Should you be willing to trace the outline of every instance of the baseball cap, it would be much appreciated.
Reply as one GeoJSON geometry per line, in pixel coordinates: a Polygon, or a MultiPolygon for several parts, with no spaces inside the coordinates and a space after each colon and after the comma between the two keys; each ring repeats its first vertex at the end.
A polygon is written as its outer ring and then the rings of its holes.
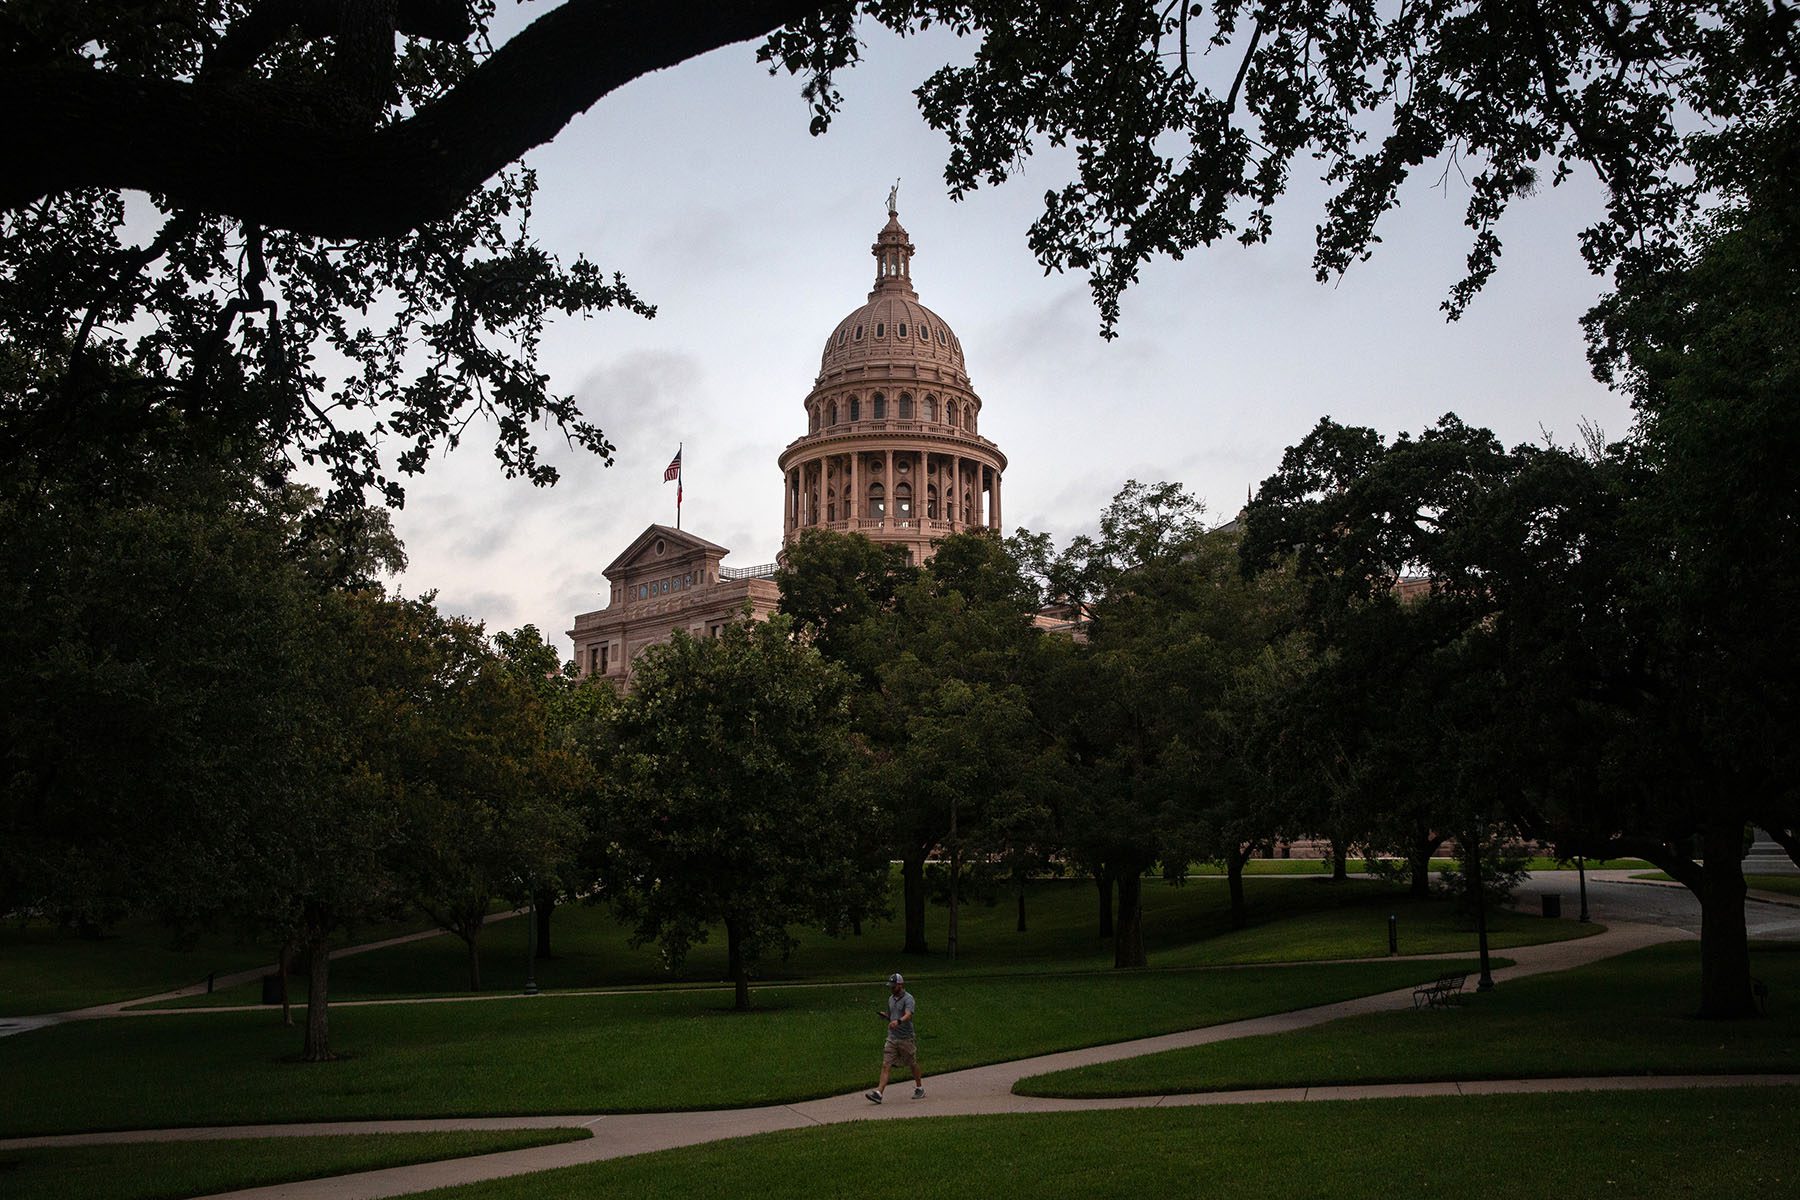
{"type": "Polygon", "coordinates": [[[898,973],[894,973],[889,976],[887,981],[890,985],[897,984],[904,984],[904,980],[902,975],[898,973]]]}

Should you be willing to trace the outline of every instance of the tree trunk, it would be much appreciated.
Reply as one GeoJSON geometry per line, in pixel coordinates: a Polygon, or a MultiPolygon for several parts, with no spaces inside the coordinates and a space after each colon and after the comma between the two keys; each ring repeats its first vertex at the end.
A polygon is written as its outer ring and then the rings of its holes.
{"type": "Polygon", "coordinates": [[[925,853],[921,851],[916,855],[903,859],[903,882],[904,938],[902,954],[924,954],[928,952],[925,930],[926,892],[924,875],[925,853]]]}
{"type": "Polygon", "coordinates": [[[458,932],[465,942],[469,984],[469,991],[479,992],[482,986],[481,981],[480,960],[478,944],[480,925],[466,926],[458,932]]]}
{"type": "Polygon", "coordinates": [[[1245,903],[1243,881],[1245,864],[1252,852],[1249,848],[1242,851],[1234,850],[1229,853],[1227,860],[1227,873],[1230,898],[1231,922],[1233,929],[1243,929],[1247,924],[1247,911],[1245,903]]]}
{"type": "Polygon", "coordinates": [[[1728,820],[1709,823],[1702,832],[1703,863],[1699,896],[1702,908],[1700,1017],[1716,1019],[1736,1019],[1755,1015],[1745,920],[1746,886],[1742,870],[1742,825],[1728,820]]]}
{"type": "Polygon", "coordinates": [[[1332,882],[1342,882],[1347,881],[1348,875],[1347,869],[1348,845],[1345,839],[1335,837],[1330,839],[1332,863],[1331,876],[1332,882]]]}
{"type": "Polygon", "coordinates": [[[280,997],[282,1013],[282,1024],[286,1027],[291,1027],[293,1023],[291,1011],[291,1000],[288,977],[292,969],[293,945],[292,940],[284,940],[280,948],[278,971],[280,978],[280,997]]]}
{"type": "Polygon", "coordinates": [[[1409,854],[1410,878],[1410,895],[1415,898],[1424,899],[1430,895],[1430,860],[1433,847],[1429,836],[1422,836],[1414,842],[1409,854]]]}
{"type": "Polygon", "coordinates": [[[742,930],[738,921],[728,918],[725,922],[728,944],[728,973],[734,984],[734,1009],[739,1012],[750,1011],[750,998],[747,968],[742,945],[742,930]]]}
{"type": "Polygon", "coordinates": [[[1145,967],[1147,962],[1142,933],[1142,877],[1140,871],[1129,869],[1118,874],[1118,910],[1115,939],[1115,968],[1145,967]]]}
{"type": "Polygon", "coordinates": [[[321,934],[310,936],[307,944],[308,964],[308,1011],[302,1057],[305,1062],[326,1062],[334,1058],[329,1045],[328,993],[329,949],[326,937],[321,934]]]}
{"type": "Polygon", "coordinates": [[[1111,938],[1115,935],[1113,900],[1113,876],[1109,870],[1103,869],[1095,872],[1094,879],[1097,888],[1099,905],[1098,914],[1099,938],[1104,939],[1111,938]]]}
{"type": "Polygon", "coordinates": [[[551,918],[556,902],[554,893],[546,891],[538,893],[535,898],[536,942],[536,950],[535,957],[539,960],[547,960],[551,958],[551,918]]]}

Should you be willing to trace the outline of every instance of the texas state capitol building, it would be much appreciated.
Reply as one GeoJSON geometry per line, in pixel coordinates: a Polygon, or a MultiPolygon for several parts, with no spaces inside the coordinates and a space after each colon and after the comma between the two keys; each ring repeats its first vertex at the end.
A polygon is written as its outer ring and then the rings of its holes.
{"type": "MultiPolygon", "coordinates": [[[[1001,480],[1008,460],[995,444],[979,434],[982,405],[966,370],[962,343],[944,320],[920,302],[910,274],[914,248],[889,196],[888,219],[871,250],[878,269],[868,300],[841,320],[826,339],[817,376],[804,401],[805,432],[781,452],[785,544],[809,527],[861,533],[875,541],[904,544],[915,563],[930,557],[934,540],[977,526],[1001,529],[1001,480]]],[[[627,683],[637,654],[682,628],[700,637],[739,617],[747,604],[754,620],[773,613],[780,597],[773,580],[774,564],[738,570],[721,565],[728,549],[682,530],[653,524],[604,570],[611,593],[606,608],[576,616],[571,636],[582,674],[600,674],[627,683]]]]}

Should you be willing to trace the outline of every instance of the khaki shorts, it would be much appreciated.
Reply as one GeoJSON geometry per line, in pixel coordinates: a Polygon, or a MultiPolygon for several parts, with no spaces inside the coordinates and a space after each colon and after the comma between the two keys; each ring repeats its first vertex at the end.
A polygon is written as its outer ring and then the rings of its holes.
{"type": "Polygon", "coordinates": [[[917,1062],[916,1039],[890,1039],[885,1040],[882,1057],[882,1064],[885,1069],[897,1065],[910,1069],[916,1068],[917,1062]]]}

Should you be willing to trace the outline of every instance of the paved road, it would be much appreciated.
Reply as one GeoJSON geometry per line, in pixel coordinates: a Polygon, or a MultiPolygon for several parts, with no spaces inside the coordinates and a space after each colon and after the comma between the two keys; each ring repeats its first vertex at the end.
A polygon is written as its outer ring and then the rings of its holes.
{"type": "MultiPolygon", "coordinates": [[[[1590,918],[1604,924],[1621,921],[1666,927],[1698,936],[1701,925],[1699,903],[1685,887],[1631,879],[1643,871],[1596,871],[1587,873],[1590,918]]],[[[1746,925],[1750,937],[1800,939],[1800,903],[1789,897],[1751,900],[1746,903],[1746,925]]],[[[1579,911],[1578,882],[1575,872],[1537,872],[1518,888],[1519,906],[1533,912],[1540,908],[1540,896],[1546,892],[1561,895],[1564,915],[1572,916],[1579,911]]]]}

